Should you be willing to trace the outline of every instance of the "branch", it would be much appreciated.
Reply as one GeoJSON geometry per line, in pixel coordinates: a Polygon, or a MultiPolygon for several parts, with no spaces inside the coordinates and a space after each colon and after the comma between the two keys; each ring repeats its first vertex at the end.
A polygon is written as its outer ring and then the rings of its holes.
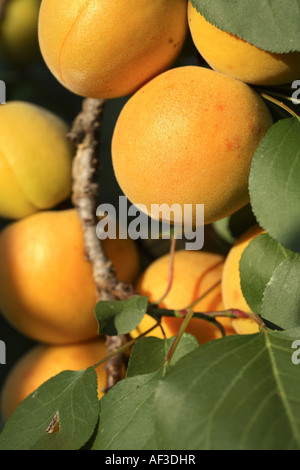
{"type": "Polygon", "coordinates": [[[97,296],[98,300],[112,300],[125,299],[135,294],[134,293],[132,286],[119,281],[116,277],[115,269],[112,263],[108,258],[96,233],[96,227],[99,221],[96,216],[96,211],[98,204],[99,187],[98,180],[98,173],[100,169],[99,156],[99,132],[104,104],[104,100],[90,99],[88,98],[83,101],[82,111],[77,117],[68,136],[70,140],[76,144],[77,150],[73,163],[73,187],[72,202],[76,209],[81,222],[84,235],[86,257],[92,263],[93,273],[97,291],[97,296]]]}
{"type": "MultiPolygon", "coordinates": [[[[237,319],[251,319],[255,321],[261,330],[267,330],[267,328],[260,316],[252,312],[245,312],[238,309],[233,308],[222,311],[202,312],[193,312],[193,318],[203,319],[214,324],[220,328],[216,319],[220,317],[226,318],[237,319]]],[[[155,319],[159,321],[163,317],[175,317],[184,319],[189,313],[190,307],[186,309],[176,310],[159,308],[155,304],[148,307],[147,313],[155,319]]]]}
{"type": "MultiPolygon", "coordinates": [[[[91,262],[97,297],[97,301],[126,299],[135,294],[132,286],[121,282],[117,278],[113,264],[108,258],[96,233],[96,228],[98,221],[96,214],[99,193],[98,174],[100,170],[99,147],[99,134],[102,115],[105,101],[88,98],[83,101],[82,110],[75,120],[68,137],[76,146],[76,153],[73,163],[73,178],[72,201],[81,222],[84,238],[86,258],[91,262]]],[[[111,388],[121,377],[121,371],[124,358],[122,354],[117,354],[106,363],[107,377],[107,389],[111,388]]],[[[106,338],[106,345],[108,353],[120,348],[125,340],[123,336],[115,336],[106,338]]]]}

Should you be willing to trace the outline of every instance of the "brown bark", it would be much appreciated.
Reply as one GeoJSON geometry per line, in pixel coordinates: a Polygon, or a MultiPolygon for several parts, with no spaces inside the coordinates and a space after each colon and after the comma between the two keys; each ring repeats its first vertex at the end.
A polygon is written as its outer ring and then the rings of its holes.
{"type": "MultiPolygon", "coordinates": [[[[96,213],[99,191],[100,152],[99,143],[101,121],[104,104],[103,100],[86,98],[83,102],[82,110],[75,120],[68,137],[76,146],[76,153],[73,164],[73,182],[72,201],[77,211],[82,227],[84,237],[86,258],[91,262],[98,301],[107,300],[118,300],[128,298],[134,294],[133,287],[117,280],[113,263],[108,259],[96,232],[98,221],[96,213]]],[[[107,377],[107,389],[111,388],[121,377],[121,372],[123,361],[123,355],[116,355],[106,362],[107,377]]],[[[123,336],[106,337],[107,352],[109,353],[120,347],[124,340],[123,336]]]]}

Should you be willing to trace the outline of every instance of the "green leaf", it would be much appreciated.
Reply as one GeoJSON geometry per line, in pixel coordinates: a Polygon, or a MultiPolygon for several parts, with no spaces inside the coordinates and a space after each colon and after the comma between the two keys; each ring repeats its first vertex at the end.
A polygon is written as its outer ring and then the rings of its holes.
{"type": "Polygon", "coordinates": [[[260,314],[262,313],[262,302],[265,289],[272,276],[274,271],[283,260],[293,255],[292,251],[286,249],[267,234],[265,233],[257,236],[248,244],[241,257],[240,264],[240,268],[241,288],[247,303],[253,312],[260,314]]]}
{"type": "Polygon", "coordinates": [[[249,181],[249,189],[252,208],[259,223],[271,236],[286,248],[300,252],[300,132],[300,122],[296,117],[281,120],[272,126],[259,146],[253,158],[249,181]]]}
{"type": "Polygon", "coordinates": [[[291,339],[299,339],[300,337],[300,327],[295,327],[297,328],[294,328],[283,331],[280,333],[281,337],[285,337],[284,336],[291,339]]]}
{"type": "Polygon", "coordinates": [[[253,335],[231,336],[205,344],[181,359],[174,367],[170,368],[163,380],[158,385],[154,400],[155,426],[159,448],[166,450],[280,450],[300,450],[300,380],[299,367],[292,363],[292,339],[274,332],[266,332],[253,335]]]}
{"type": "Polygon", "coordinates": [[[135,296],[127,300],[119,301],[101,301],[97,303],[95,310],[96,318],[99,324],[99,333],[111,336],[126,334],[130,333],[133,330],[139,325],[147,310],[148,304],[148,297],[135,296]]]}
{"type": "MultiPolygon", "coordinates": [[[[137,341],[132,350],[129,361],[127,371],[127,377],[132,377],[138,375],[148,374],[156,371],[161,367],[174,340],[174,337],[166,339],[161,339],[154,337],[145,337],[137,341]]],[[[172,366],[182,357],[193,350],[199,347],[199,344],[196,338],[192,335],[184,333],[172,358],[172,366]]]]}
{"type": "Polygon", "coordinates": [[[86,370],[74,371],[64,371],[46,382],[24,400],[15,411],[4,428],[0,436],[0,450],[77,450],[85,444],[93,433],[99,414],[99,405],[97,389],[97,376],[93,367],[86,370]],[[57,411],[59,414],[59,431],[51,434],[46,431],[57,411]]]}
{"type": "Polygon", "coordinates": [[[235,0],[190,0],[195,8],[211,23],[221,29],[233,34],[262,49],[278,53],[286,53],[292,51],[300,51],[300,0],[235,0]]]}
{"type": "Polygon", "coordinates": [[[161,372],[154,373],[127,378],[116,384],[100,401],[100,422],[97,434],[91,450],[157,450],[156,438],[153,419],[153,398],[159,380],[161,376],[161,372]]]}
{"type": "Polygon", "coordinates": [[[270,321],[283,329],[288,329],[300,327],[300,255],[294,255],[294,256],[284,260],[281,262],[274,272],[264,292],[262,307],[262,314],[263,318],[270,321]]]}
{"type": "MultiPolygon", "coordinates": [[[[147,337],[139,339],[132,350],[127,372],[127,377],[112,388],[100,401],[100,421],[97,434],[92,447],[93,450],[156,450],[157,446],[153,418],[154,413],[153,406],[153,399],[155,391],[161,377],[168,367],[160,368],[172,344],[174,338],[163,340],[153,337],[147,337]]],[[[172,366],[185,355],[199,347],[197,340],[191,334],[184,334],[172,358],[172,366]]]]}

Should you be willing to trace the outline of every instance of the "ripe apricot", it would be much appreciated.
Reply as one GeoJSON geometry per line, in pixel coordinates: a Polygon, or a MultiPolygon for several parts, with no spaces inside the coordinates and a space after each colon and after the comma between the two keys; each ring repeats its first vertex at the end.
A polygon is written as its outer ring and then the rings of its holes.
{"type": "Polygon", "coordinates": [[[0,153],[0,216],[13,219],[25,217],[39,210],[52,208],[64,200],[71,194],[72,184],[72,169],[73,147],[67,139],[68,125],[57,116],[43,108],[26,102],[12,101],[0,107],[0,126],[1,130],[0,153]]]}
{"type": "MultiPolygon", "coordinates": [[[[0,235],[0,309],[7,320],[18,330],[26,336],[45,343],[69,343],[87,340],[96,336],[98,327],[95,317],[96,294],[90,262],[85,258],[84,243],[80,222],[75,209],[61,211],[47,211],[38,213],[11,224],[4,229],[0,235]]],[[[115,267],[117,276],[122,281],[135,282],[139,268],[139,256],[136,246],[132,240],[107,239],[103,241],[103,247],[115,267]]]]}
{"type": "Polygon", "coordinates": [[[188,31],[186,7],[186,0],[130,0],[119,0],[118,2],[107,0],[89,2],[85,0],[59,0],[42,0],[39,19],[39,39],[41,52],[49,69],[63,85],[76,94],[87,97],[104,98],[113,98],[127,95],[132,93],[147,81],[170,66],[176,59],[184,43],[188,31]]]}
{"type": "Polygon", "coordinates": [[[269,52],[261,49],[237,36],[222,30],[211,24],[200,14],[189,0],[188,9],[188,18],[189,26],[194,44],[199,52],[205,60],[213,69],[252,85],[279,85],[287,83],[299,78],[300,74],[300,52],[293,52],[281,54],[269,52]]]}
{"type": "MultiPolygon", "coordinates": [[[[236,242],[231,249],[225,260],[222,278],[222,296],[225,308],[235,308],[245,312],[252,312],[246,301],[243,295],[240,282],[240,276],[239,265],[242,254],[250,242],[250,241],[263,232],[259,225],[254,225],[241,236],[236,242]]],[[[232,319],[232,324],[236,331],[240,334],[254,333],[259,331],[259,327],[255,321],[251,319],[232,319]]]]}
{"type": "Polygon", "coordinates": [[[2,55],[15,63],[21,65],[28,64],[39,58],[38,33],[38,19],[40,4],[40,0],[10,0],[5,7],[5,13],[0,25],[0,48],[2,55]]]}
{"type": "MultiPolygon", "coordinates": [[[[107,355],[104,338],[98,338],[88,342],[66,345],[47,345],[41,344],[33,347],[20,358],[10,371],[4,382],[1,392],[1,410],[3,419],[7,421],[20,403],[45,382],[54,376],[66,370],[78,370],[85,369],[94,365],[107,355]]],[[[105,363],[95,369],[97,373],[98,381],[98,393],[99,399],[103,396],[106,385],[106,378],[105,363]]]]}
{"type": "MultiPolygon", "coordinates": [[[[193,223],[195,223],[196,204],[204,204],[204,222],[210,223],[229,215],[245,205],[249,201],[248,180],[252,157],[259,143],[272,123],[272,119],[268,110],[262,99],[247,85],[239,81],[203,67],[191,66],[185,66],[172,69],[156,77],[139,90],[127,101],[118,118],[114,131],[112,142],[112,155],[115,174],[121,188],[132,204],[143,204],[151,215],[151,205],[155,204],[171,206],[177,204],[184,210],[184,204],[190,204],[193,208],[193,223]]],[[[181,224],[182,218],[171,214],[171,221],[181,224]]]]}
{"type": "MultiPolygon", "coordinates": [[[[168,309],[185,309],[210,289],[214,287],[207,295],[194,304],[193,310],[197,312],[220,311],[224,310],[221,292],[221,285],[215,285],[221,280],[224,260],[223,256],[202,251],[192,251],[180,250],[175,252],[173,279],[171,289],[159,306],[168,309]]],[[[167,254],[157,259],[146,269],[137,282],[136,289],[142,296],[148,296],[150,302],[155,303],[160,300],[168,287],[170,255],[167,254]]],[[[205,320],[192,318],[185,331],[194,335],[201,344],[213,339],[221,337],[220,329],[205,320]]],[[[167,338],[176,335],[182,323],[183,319],[170,317],[162,317],[162,327],[167,338]]],[[[137,329],[130,333],[135,338],[155,325],[156,321],[150,316],[146,315],[137,329]]],[[[218,321],[224,326],[228,334],[232,334],[233,330],[229,318],[218,317],[218,321]]],[[[157,327],[148,335],[164,338],[161,328],[157,327]]]]}

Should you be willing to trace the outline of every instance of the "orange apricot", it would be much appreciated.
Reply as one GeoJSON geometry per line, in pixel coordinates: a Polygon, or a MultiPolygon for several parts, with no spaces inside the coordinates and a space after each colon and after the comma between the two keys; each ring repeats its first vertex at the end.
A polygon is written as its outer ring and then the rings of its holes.
{"type": "MultiPolygon", "coordinates": [[[[175,252],[173,277],[171,289],[167,295],[158,305],[162,308],[180,310],[186,308],[195,302],[192,309],[196,312],[220,311],[224,310],[220,285],[224,260],[223,256],[202,251],[192,251],[180,250],[175,252]],[[209,289],[211,291],[201,299],[200,299],[209,289]]],[[[160,300],[168,287],[170,255],[168,254],[157,259],[146,269],[137,282],[136,289],[141,295],[148,297],[151,303],[156,303],[160,300]]],[[[185,331],[195,336],[200,344],[221,337],[220,329],[203,319],[192,318],[185,331]]],[[[149,333],[150,336],[155,336],[160,338],[169,337],[176,335],[182,323],[183,319],[164,316],[161,323],[162,328],[159,326],[149,333]]],[[[149,314],[145,316],[138,328],[131,333],[132,338],[136,338],[157,323],[149,314]]],[[[228,335],[234,333],[229,318],[217,317],[218,321],[223,325],[228,335]]]]}
{"type": "Polygon", "coordinates": [[[180,207],[179,216],[170,214],[170,221],[181,224],[185,204],[189,204],[193,211],[193,224],[197,223],[196,211],[198,204],[204,204],[204,222],[208,224],[225,217],[240,209],[249,201],[248,180],[252,158],[257,147],[272,123],[272,119],[268,109],[262,99],[247,85],[239,81],[203,67],[191,66],[184,66],[169,70],[156,77],[139,90],[127,101],[118,118],[114,131],[112,142],[112,154],[115,176],[122,190],[133,204],[144,206],[144,211],[150,215],[154,204],[159,205],[166,204],[170,207],[176,205],[180,207]]]}
{"type": "MultiPolygon", "coordinates": [[[[78,370],[85,369],[94,365],[101,360],[107,355],[104,338],[98,338],[91,341],[67,345],[46,345],[42,344],[34,346],[21,357],[12,368],[5,380],[1,392],[1,410],[4,421],[8,420],[19,404],[45,382],[56,375],[66,370],[78,370]]],[[[98,394],[99,400],[104,394],[104,390],[106,386],[106,378],[105,363],[95,369],[97,373],[98,381],[98,394]]]]}
{"type": "Polygon", "coordinates": [[[292,52],[280,54],[266,51],[261,49],[237,36],[222,30],[207,21],[204,16],[199,13],[190,0],[189,0],[188,9],[188,18],[189,26],[193,41],[198,51],[209,65],[216,71],[221,72],[235,78],[252,85],[265,85],[265,86],[286,84],[299,78],[300,74],[300,52],[292,52]]]}
{"type": "MultiPolygon", "coordinates": [[[[91,264],[85,257],[83,234],[78,216],[75,209],[60,211],[47,211],[38,213],[11,224],[4,229],[0,235],[0,309],[7,320],[18,330],[26,336],[45,343],[69,343],[87,340],[97,335],[98,326],[95,317],[96,294],[91,264]]],[[[103,241],[103,247],[115,267],[118,280],[132,283],[136,280],[139,269],[139,256],[135,243],[129,238],[125,240],[115,239],[107,239],[103,241]]]]}
{"type": "Polygon", "coordinates": [[[186,5],[186,0],[130,0],[121,0],[117,2],[109,0],[94,1],[78,0],[42,0],[39,18],[39,40],[41,52],[48,67],[59,82],[76,94],[87,97],[104,98],[112,98],[129,95],[154,76],[171,66],[179,54],[188,32],[186,5]]]}
{"type": "MultiPolygon", "coordinates": [[[[265,232],[258,225],[254,225],[241,236],[236,242],[231,249],[225,260],[222,278],[222,296],[225,308],[235,308],[245,312],[252,312],[246,301],[243,295],[240,282],[240,276],[239,265],[242,254],[252,239],[265,232]]],[[[259,327],[255,321],[251,319],[232,319],[232,324],[236,331],[240,334],[254,333],[259,331],[259,327]]]]}

